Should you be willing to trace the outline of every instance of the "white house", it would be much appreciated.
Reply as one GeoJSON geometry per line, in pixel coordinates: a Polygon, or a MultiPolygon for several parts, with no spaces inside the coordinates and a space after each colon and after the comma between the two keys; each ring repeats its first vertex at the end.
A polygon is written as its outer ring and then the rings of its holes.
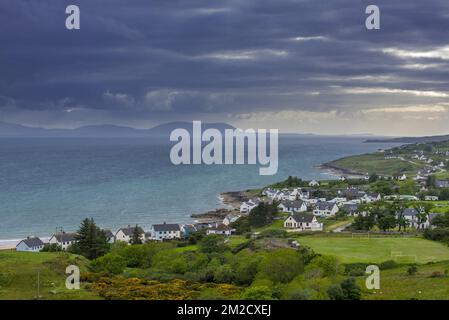
{"type": "Polygon", "coordinates": [[[393,177],[397,180],[401,181],[405,181],[407,178],[408,177],[404,174],[400,175],[393,177]]]}
{"type": "Polygon", "coordinates": [[[222,223],[227,226],[236,221],[241,217],[239,215],[229,214],[224,218],[222,223]]]}
{"type": "Polygon", "coordinates": [[[179,225],[177,224],[168,224],[164,222],[163,224],[156,224],[152,225],[151,230],[152,240],[162,241],[165,240],[180,239],[181,237],[181,229],[179,225]]]}
{"type": "Polygon", "coordinates": [[[144,242],[145,240],[145,234],[144,230],[140,227],[139,226],[135,226],[131,227],[129,224],[127,228],[121,228],[116,232],[115,236],[115,240],[125,242],[129,244],[131,241],[136,228],[137,228],[137,232],[139,233],[141,241],[144,242]]]}
{"type": "Polygon", "coordinates": [[[335,216],[335,215],[339,210],[338,206],[334,203],[330,202],[318,202],[315,206],[313,213],[314,215],[324,217],[335,216]]]}
{"type": "Polygon", "coordinates": [[[439,199],[439,197],[437,196],[425,196],[425,199],[423,200],[428,201],[438,201],[439,199]]]}
{"type": "Polygon", "coordinates": [[[314,180],[313,180],[309,182],[309,186],[312,187],[316,187],[320,185],[318,181],[314,180]]]}
{"type": "Polygon", "coordinates": [[[193,224],[185,224],[181,226],[181,234],[183,238],[188,238],[190,235],[198,230],[196,226],[193,224]]]}
{"type": "Polygon", "coordinates": [[[370,203],[371,202],[380,201],[382,198],[380,194],[381,193],[366,193],[361,199],[362,202],[370,203]]]}
{"type": "Polygon", "coordinates": [[[36,237],[27,237],[27,238],[19,242],[16,246],[16,251],[23,252],[38,252],[42,250],[44,246],[44,244],[40,238],[36,237]]]}
{"type": "Polygon", "coordinates": [[[318,222],[315,216],[310,214],[298,213],[297,213],[290,215],[284,222],[284,228],[288,229],[292,229],[301,231],[305,230],[312,231],[322,231],[323,229],[323,224],[318,222]]]}
{"type": "Polygon", "coordinates": [[[419,223],[418,215],[419,213],[416,209],[412,208],[407,208],[402,212],[402,216],[408,221],[410,226],[414,228],[420,229],[424,229],[429,227],[430,226],[429,217],[427,217],[425,222],[419,223]]]}
{"type": "Polygon", "coordinates": [[[261,201],[258,199],[251,199],[246,202],[243,202],[240,207],[240,212],[243,213],[250,213],[252,210],[253,209],[259,205],[261,201]]]}
{"type": "Polygon", "coordinates": [[[359,205],[356,203],[345,203],[343,207],[348,213],[348,215],[353,216],[358,216],[359,214],[359,205]]]}
{"type": "Polygon", "coordinates": [[[77,233],[67,233],[63,232],[63,233],[56,234],[51,237],[49,241],[49,244],[56,244],[60,246],[63,250],[67,250],[68,247],[76,242],[75,238],[76,234],[77,233]]]}
{"type": "Polygon", "coordinates": [[[104,230],[103,231],[106,237],[107,241],[107,242],[111,244],[115,242],[115,236],[111,231],[111,230],[106,229],[104,230]]]}
{"type": "Polygon", "coordinates": [[[329,201],[330,202],[336,203],[339,206],[345,202],[347,202],[347,199],[344,197],[336,197],[329,201]]]}
{"type": "Polygon", "coordinates": [[[435,185],[438,188],[449,188],[449,180],[436,180],[435,185]]]}
{"type": "Polygon", "coordinates": [[[307,211],[307,206],[305,202],[301,200],[292,201],[288,200],[284,200],[286,201],[282,201],[278,208],[284,212],[291,212],[289,213],[298,212],[303,212],[307,211]]]}
{"type": "Polygon", "coordinates": [[[208,235],[215,234],[229,236],[235,232],[235,229],[232,228],[223,224],[218,225],[218,226],[207,230],[206,233],[208,235]]]}

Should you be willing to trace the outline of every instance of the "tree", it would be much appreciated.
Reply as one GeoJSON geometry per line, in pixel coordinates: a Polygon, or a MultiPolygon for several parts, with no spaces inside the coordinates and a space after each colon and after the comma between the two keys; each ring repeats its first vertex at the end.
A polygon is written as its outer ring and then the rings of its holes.
{"type": "Polygon", "coordinates": [[[436,176],[432,175],[430,175],[427,177],[427,181],[426,183],[427,187],[435,187],[436,183],[436,176]]]}
{"type": "Polygon", "coordinates": [[[342,206],[336,214],[336,218],[339,219],[345,219],[349,214],[349,212],[346,207],[342,206]]]}
{"type": "Polygon", "coordinates": [[[432,223],[435,227],[442,228],[449,228],[449,212],[444,213],[446,214],[441,214],[434,217],[432,221],[432,223]]]}
{"type": "Polygon", "coordinates": [[[399,229],[400,232],[403,229],[405,232],[408,226],[409,226],[409,222],[401,213],[398,217],[397,220],[397,222],[399,229]]]}
{"type": "Polygon", "coordinates": [[[56,243],[50,244],[51,243],[46,243],[41,251],[42,252],[59,252],[63,250],[61,246],[60,245],[56,243]]]}
{"type": "Polygon", "coordinates": [[[376,173],[372,173],[369,177],[368,181],[370,182],[368,183],[373,183],[378,181],[379,178],[377,174],[376,173]]]}
{"type": "Polygon", "coordinates": [[[238,234],[240,235],[251,231],[251,224],[249,218],[250,217],[244,216],[242,217],[241,217],[231,224],[231,227],[235,229],[236,230],[236,234],[238,234]]]}
{"type": "Polygon", "coordinates": [[[331,286],[327,289],[327,293],[330,299],[333,300],[344,300],[345,296],[342,288],[340,284],[336,284],[331,286]]]}
{"type": "Polygon", "coordinates": [[[416,194],[419,190],[419,189],[415,181],[411,180],[409,180],[401,183],[399,187],[399,194],[404,195],[412,195],[416,194]]]}
{"type": "Polygon", "coordinates": [[[273,221],[273,217],[274,215],[277,211],[277,205],[278,205],[275,201],[273,204],[269,204],[264,202],[261,202],[258,206],[252,209],[248,217],[249,218],[249,222],[252,227],[260,227],[270,223],[273,221]]]}
{"type": "Polygon", "coordinates": [[[141,238],[142,231],[141,228],[139,228],[137,224],[136,224],[135,228],[134,228],[132,236],[130,240],[130,243],[133,245],[142,244],[143,242],[141,238]]]}
{"type": "Polygon", "coordinates": [[[297,252],[293,250],[287,249],[280,249],[275,251],[265,258],[262,262],[259,267],[259,275],[265,278],[270,280],[274,283],[286,283],[292,280],[292,279],[303,271],[304,267],[303,261],[301,255],[297,252]]]}
{"type": "Polygon", "coordinates": [[[359,286],[357,284],[354,278],[349,278],[345,280],[340,284],[343,291],[345,301],[346,300],[360,300],[361,296],[361,290],[359,286]]]}
{"type": "Polygon", "coordinates": [[[102,230],[97,226],[92,218],[90,219],[87,218],[83,220],[77,233],[75,236],[75,243],[71,246],[70,251],[74,253],[82,255],[89,259],[94,259],[104,255],[110,250],[110,246],[107,240],[107,238],[103,230],[102,230]]]}
{"type": "Polygon", "coordinates": [[[272,298],[272,291],[269,287],[265,286],[257,286],[253,287],[250,287],[243,292],[242,297],[243,300],[271,300],[272,298]]]}
{"type": "Polygon", "coordinates": [[[356,217],[353,224],[352,223],[352,228],[356,230],[368,231],[372,229],[374,227],[375,223],[375,219],[373,215],[371,214],[369,214],[365,216],[360,215],[356,217]]]}
{"type": "Polygon", "coordinates": [[[204,253],[219,253],[224,251],[228,248],[227,247],[224,242],[224,237],[219,235],[212,234],[207,236],[200,240],[198,244],[199,248],[200,251],[204,253]]]}
{"type": "Polygon", "coordinates": [[[416,274],[418,270],[416,265],[411,265],[407,270],[408,275],[412,275],[416,274]]]}
{"type": "Polygon", "coordinates": [[[439,199],[442,200],[449,200],[449,188],[443,188],[439,193],[439,199]]]}
{"type": "Polygon", "coordinates": [[[427,220],[428,216],[433,208],[434,208],[434,205],[431,203],[423,203],[415,205],[414,204],[414,208],[418,211],[417,218],[418,225],[417,229],[420,229],[421,224],[425,223],[427,220]]]}
{"type": "Polygon", "coordinates": [[[112,274],[121,274],[124,270],[126,266],[126,259],[114,253],[110,253],[106,255],[98,258],[92,261],[91,267],[94,272],[104,272],[112,274]]]}
{"type": "Polygon", "coordinates": [[[379,218],[377,222],[378,227],[385,232],[386,231],[390,229],[395,228],[397,224],[397,220],[395,216],[390,214],[388,215],[386,215],[379,218]]]}
{"type": "Polygon", "coordinates": [[[370,188],[372,192],[379,193],[382,195],[391,195],[393,192],[390,181],[380,180],[370,185],[370,188]]]}

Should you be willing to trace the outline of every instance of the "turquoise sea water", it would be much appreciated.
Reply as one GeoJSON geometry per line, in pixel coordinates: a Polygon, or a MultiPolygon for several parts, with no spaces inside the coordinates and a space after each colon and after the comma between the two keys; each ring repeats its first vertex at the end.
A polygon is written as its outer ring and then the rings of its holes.
{"type": "Polygon", "coordinates": [[[269,183],[285,179],[289,175],[296,175],[305,179],[330,178],[327,174],[313,167],[318,164],[344,156],[369,152],[389,146],[384,144],[363,143],[364,138],[332,137],[280,137],[279,148],[279,170],[276,176],[259,176],[258,165],[206,166],[174,166],[169,159],[170,142],[158,139],[0,139],[0,239],[15,239],[29,235],[50,236],[58,226],[67,231],[76,230],[81,220],[86,217],[93,217],[102,227],[115,229],[130,224],[138,224],[148,228],[152,223],[169,222],[189,222],[191,213],[198,213],[220,207],[219,193],[263,186],[269,183]]]}

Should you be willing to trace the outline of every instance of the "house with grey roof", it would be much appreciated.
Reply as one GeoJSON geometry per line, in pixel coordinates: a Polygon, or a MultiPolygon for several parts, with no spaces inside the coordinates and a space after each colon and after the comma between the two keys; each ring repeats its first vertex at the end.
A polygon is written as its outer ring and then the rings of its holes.
{"type": "Polygon", "coordinates": [[[183,224],[181,227],[181,235],[183,238],[187,238],[193,233],[197,231],[199,231],[198,230],[194,224],[183,224]]]}
{"type": "Polygon", "coordinates": [[[168,224],[164,222],[163,224],[153,224],[151,228],[151,238],[152,240],[161,241],[167,240],[180,239],[181,237],[181,229],[179,225],[180,224],[168,224]]]}
{"type": "Polygon", "coordinates": [[[426,221],[422,222],[419,221],[419,211],[414,208],[405,208],[401,214],[403,218],[405,218],[409,223],[410,227],[420,229],[424,229],[429,227],[430,223],[429,216],[426,217],[426,221]]]}
{"type": "Polygon", "coordinates": [[[101,230],[104,232],[104,233],[106,237],[107,241],[107,242],[111,244],[115,242],[115,236],[112,232],[112,231],[108,229],[101,230]]]}
{"type": "Polygon", "coordinates": [[[343,207],[348,213],[348,215],[353,216],[358,216],[359,212],[359,205],[355,203],[347,203],[343,205],[343,207]]]}
{"type": "Polygon", "coordinates": [[[284,223],[284,228],[293,230],[298,231],[323,231],[323,224],[318,222],[317,218],[313,214],[299,213],[295,213],[288,216],[284,223]]]}
{"type": "Polygon", "coordinates": [[[230,236],[231,235],[235,232],[235,229],[223,224],[221,224],[216,227],[208,229],[206,232],[207,235],[215,234],[220,235],[230,236]]]}
{"type": "Polygon", "coordinates": [[[43,242],[40,238],[36,237],[28,237],[25,239],[20,241],[16,246],[16,251],[21,252],[38,252],[42,250],[44,246],[43,242]]]}
{"type": "Polygon", "coordinates": [[[317,202],[314,208],[313,213],[314,215],[322,217],[326,217],[335,216],[337,212],[338,214],[339,209],[336,203],[324,201],[319,201],[321,202],[317,202]]]}
{"type": "Polygon", "coordinates": [[[449,180],[436,180],[435,183],[436,188],[449,188],[449,180]]]}
{"type": "Polygon", "coordinates": [[[307,207],[306,202],[305,202],[302,200],[297,200],[293,201],[287,200],[283,200],[278,207],[283,212],[287,212],[291,213],[296,212],[303,212],[307,211],[307,207]]]}
{"type": "Polygon", "coordinates": [[[126,243],[130,244],[133,237],[133,235],[136,229],[140,236],[141,242],[145,242],[146,239],[144,230],[141,227],[128,225],[128,226],[124,228],[120,228],[116,233],[115,236],[115,240],[118,241],[126,242],[126,243]]]}
{"type": "Polygon", "coordinates": [[[223,219],[222,223],[225,225],[229,225],[238,220],[241,217],[238,215],[233,214],[229,214],[223,219]]]}
{"type": "Polygon", "coordinates": [[[60,246],[63,250],[67,250],[69,246],[75,243],[76,243],[76,233],[69,233],[64,232],[56,234],[54,234],[51,238],[50,237],[49,244],[56,244],[60,246]]]}

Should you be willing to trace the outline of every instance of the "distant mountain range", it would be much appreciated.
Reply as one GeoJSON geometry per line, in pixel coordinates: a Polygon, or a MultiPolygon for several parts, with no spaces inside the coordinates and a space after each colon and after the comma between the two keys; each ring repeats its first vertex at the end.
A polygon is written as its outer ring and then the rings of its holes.
{"type": "MultiPolygon", "coordinates": [[[[90,138],[141,137],[168,137],[173,130],[179,128],[183,128],[190,132],[192,131],[192,122],[172,122],[164,124],[148,129],[137,129],[129,127],[112,125],[99,125],[85,126],[74,129],[50,129],[35,127],[31,127],[15,124],[0,122],[0,137],[35,137],[40,138],[53,137],[66,138],[64,137],[79,138],[90,138]]],[[[232,126],[225,123],[202,123],[202,129],[215,128],[222,132],[226,129],[236,129],[232,126]]]]}
{"type": "Polygon", "coordinates": [[[402,137],[387,139],[369,139],[364,142],[371,143],[402,143],[406,144],[419,143],[440,142],[445,141],[449,141],[449,135],[441,135],[437,136],[433,136],[415,137],[402,137]]]}

